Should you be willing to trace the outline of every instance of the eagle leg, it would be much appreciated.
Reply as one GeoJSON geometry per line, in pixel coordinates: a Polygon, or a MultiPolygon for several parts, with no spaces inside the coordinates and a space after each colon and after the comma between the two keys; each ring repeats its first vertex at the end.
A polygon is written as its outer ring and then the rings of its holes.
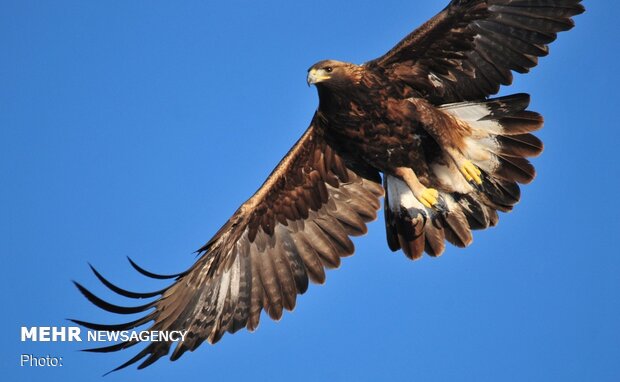
{"type": "Polygon", "coordinates": [[[447,151],[450,156],[465,179],[469,182],[474,182],[479,185],[482,185],[481,170],[468,159],[465,158],[458,150],[452,149],[448,149],[447,151]]]}
{"type": "Polygon", "coordinates": [[[394,174],[403,180],[411,190],[416,198],[427,208],[431,208],[439,202],[439,194],[437,190],[433,188],[428,188],[423,185],[411,168],[401,167],[395,169],[394,174]]]}

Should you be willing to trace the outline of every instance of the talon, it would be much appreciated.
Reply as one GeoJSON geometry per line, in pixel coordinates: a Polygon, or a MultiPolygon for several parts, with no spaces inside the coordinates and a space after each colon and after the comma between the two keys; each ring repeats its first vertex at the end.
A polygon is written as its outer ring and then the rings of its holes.
{"type": "Polygon", "coordinates": [[[431,208],[438,203],[439,194],[437,190],[432,188],[426,188],[418,195],[416,195],[416,197],[425,207],[430,208],[431,208]]]}
{"type": "Polygon", "coordinates": [[[474,181],[478,184],[482,184],[482,180],[480,176],[481,172],[471,161],[467,160],[462,164],[462,165],[460,169],[461,172],[467,181],[474,181]]]}

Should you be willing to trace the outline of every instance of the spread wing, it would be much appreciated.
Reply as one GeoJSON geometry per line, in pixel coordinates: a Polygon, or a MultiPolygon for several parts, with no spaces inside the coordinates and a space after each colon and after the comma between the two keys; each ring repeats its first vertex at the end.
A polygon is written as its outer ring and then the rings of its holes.
{"type": "Polygon", "coordinates": [[[509,85],[512,81],[512,70],[524,74],[537,64],[538,58],[548,54],[548,44],[555,40],[558,32],[571,29],[574,25],[571,17],[585,11],[580,0],[453,0],[444,10],[407,36],[386,54],[365,64],[383,68],[394,77],[410,84],[413,88],[421,91],[426,98],[437,104],[482,99],[499,91],[500,85],[509,85]]]}
{"type": "MultiPolygon", "coordinates": [[[[285,309],[290,311],[294,308],[297,294],[305,293],[309,280],[322,284],[325,279],[324,268],[339,267],[341,257],[353,254],[354,247],[349,237],[365,234],[366,223],[375,219],[383,192],[379,174],[341,156],[323,139],[315,116],[311,126],[279,164],[263,185],[248,201],[243,204],[209,242],[199,249],[200,258],[190,269],[178,275],[162,276],[149,273],[131,262],[139,272],[154,278],[175,278],[174,282],[168,288],[152,293],[136,293],[121,289],[104,278],[93,268],[96,276],[113,291],[125,297],[136,298],[158,297],[153,301],[137,307],[121,307],[106,302],[76,283],[81,292],[93,303],[104,310],[120,314],[128,314],[151,311],[140,319],[122,324],[106,325],[73,320],[78,324],[91,329],[113,331],[128,330],[152,322],[148,330],[157,331],[189,330],[185,340],[177,344],[170,358],[175,361],[187,350],[194,351],[204,340],[214,344],[227,332],[233,333],[244,327],[252,331],[258,326],[260,315],[263,309],[275,320],[280,319],[285,309]]],[[[151,342],[135,356],[115,370],[121,369],[147,357],[138,368],[146,367],[170,352],[173,342],[151,342]]],[[[105,347],[87,350],[95,352],[113,352],[133,346],[138,342],[127,341],[105,347]]]]}

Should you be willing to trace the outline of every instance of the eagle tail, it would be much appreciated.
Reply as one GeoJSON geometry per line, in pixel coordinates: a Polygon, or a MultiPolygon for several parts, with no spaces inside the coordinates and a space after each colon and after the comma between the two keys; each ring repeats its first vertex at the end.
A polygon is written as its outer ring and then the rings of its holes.
{"type": "Polygon", "coordinates": [[[472,230],[484,229],[498,224],[498,211],[509,212],[520,199],[520,189],[518,183],[526,184],[532,181],[536,172],[527,158],[539,155],[543,148],[542,142],[530,133],[542,128],[543,120],[540,114],[526,110],[530,101],[528,94],[516,94],[509,96],[477,102],[465,102],[441,106],[441,110],[449,114],[470,127],[471,135],[465,138],[464,157],[480,169],[481,184],[466,180],[447,154],[438,161],[429,164],[430,174],[427,186],[439,190],[439,202],[429,209],[415,198],[408,186],[401,180],[389,174],[384,177],[384,186],[386,191],[385,214],[388,246],[394,251],[401,249],[410,259],[419,259],[424,252],[432,256],[438,256],[445,250],[445,240],[458,247],[467,247],[472,241],[472,230]]]}
{"type": "Polygon", "coordinates": [[[419,259],[424,252],[432,256],[439,256],[444,252],[446,241],[458,247],[467,247],[473,240],[471,230],[485,226],[494,225],[497,221],[497,215],[492,209],[486,208],[475,201],[471,196],[465,195],[453,194],[441,191],[438,204],[430,208],[425,207],[414,195],[405,182],[391,175],[385,175],[384,182],[386,191],[385,209],[384,214],[388,245],[393,252],[402,249],[406,256],[414,260],[419,259]]]}

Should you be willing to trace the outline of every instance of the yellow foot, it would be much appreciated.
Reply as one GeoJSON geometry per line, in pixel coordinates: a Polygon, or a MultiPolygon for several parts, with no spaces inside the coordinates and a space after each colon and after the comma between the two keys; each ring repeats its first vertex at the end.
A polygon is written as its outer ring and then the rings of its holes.
{"type": "Polygon", "coordinates": [[[427,208],[431,208],[439,202],[439,192],[435,189],[425,187],[419,180],[411,168],[400,167],[395,169],[395,175],[399,176],[405,182],[416,198],[419,201],[427,208]]]}
{"type": "Polygon", "coordinates": [[[480,176],[481,172],[471,161],[467,160],[462,163],[460,170],[467,181],[474,181],[478,184],[482,184],[482,180],[480,176]]]}
{"type": "Polygon", "coordinates": [[[439,194],[437,190],[432,188],[424,188],[420,193],[415,195],[418,200],[427,208],[431,208],[438,203],[439,194]]]}

